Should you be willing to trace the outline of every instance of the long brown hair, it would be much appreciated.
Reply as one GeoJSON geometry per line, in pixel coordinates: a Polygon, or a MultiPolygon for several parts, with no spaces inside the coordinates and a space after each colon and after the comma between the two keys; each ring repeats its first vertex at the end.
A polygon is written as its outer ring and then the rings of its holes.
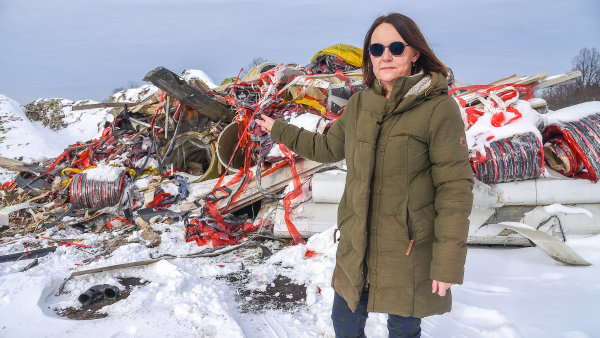
{"type": "Polygon", "coordinates": [[[373,70],[373,66],[370,59],[369,48],[372,35],[374,30],[382,23],[388,23],[394,26],[396,30],[402,37],[408,45],[421,53],[413,68],[413,74],[420,72],[422,69],[427,75],[436,72],[442,73],[446,78],[448,73],[446,67],[434,54],[420,30],[414,21],[407,16],[397,13],[392,13],[385,16],[380,16],[375,20],[365,36],[363,51],[363,80],[367,87],[372,87],[375,80],[375,76],[373,70]]]}

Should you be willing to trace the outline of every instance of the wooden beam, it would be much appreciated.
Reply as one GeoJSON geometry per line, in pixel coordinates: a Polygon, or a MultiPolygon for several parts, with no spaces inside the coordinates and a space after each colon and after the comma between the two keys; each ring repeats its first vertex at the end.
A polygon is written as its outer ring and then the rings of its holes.
{"type": "MultiPolygon", "coordinates": [[[[284,188],[292,179],[292,175],[289,166],[280,168],[266,176],[261,178],[261,188],[268,193],[272,194],[284,188]]],[[[264,198],[264,197],[258,186],[257,181],[255,176],[253,176],[244,190],[239,196],[235,202],[230,205],[229,211],[235,211],[264,198]]],[[[310,176],[320,169],[327,167],[335,166],[338,164],[325,164],[312,161],[305,159],[296,161],[296,169],[301,179],[310,176]]],[[[214,179],[194,184],[191,189],[197,191],[211,191],[219,179],[214,179]]],[[[184,202],[180,207],[182,211],[194,210],[198,208],[195,204],[184,202]]],[[[229,198],[217,202],[217,206],[222,212],[229,201],[229,198]]],[[[228,187],[235,192],[239,188],[240,184],[239,182],[228,187]]],[[[233,175],[224,178],[223,183],[226,183],[233,175]]],[[[255,172],[255,167],[252,167],[250,171],[255,172]]]]}
{"type": "Polygon", "coordinates": [[[539,82],[539,84],[532,88],[533,91],[540,89],[545,88],[559,84],[565,83],[569,81],[574,81],[574,79],[582,75],[580,71],[573,71],[566,73],[549,77],[544,80],[539,82]]]}
{"type": "Polygon", "coordinates": [[[44,169],[38,166],[31,164],[0,156],[0,167],[10,170],[23,172],[43,173],[44,169]]]}
{"type": "Polygon", "coordinates": [[[148,81],[175,98],[179,101],[191,107],[203,115],[214,121],[221,121],[228,122],[232,120],[234,114],[226,107],[208,96],[196,88],[190,85],[178,75],[163,67],[157,67],[146,74],[143,81],[148,81]]]}
{"type": "MultiPolygon", "coordinates": [[[[261,185],[266,192],[270,194],[274,193],[282,189],[289,184],[293,177],[289,166],[286,166],[262,178],[261,179],[261,185]]],[[[250,182],[234,203],[230,204],[229,211],[235,211],[264,198],[258,186],[258,182],[254,176],[253,176],[250,182]]],[[[316,162],[305,159],[296,161],[296,169],[301,180],[313,174],[320,169],[330,166],[331,165],[316,162]]],[[[217,207],[221,210],[225,208],[228,201],[226,200],[222,200],[217,203],[217,207]]],[[[238,185],[234,185],[233,190],[234,192],[238,185]]]]}
{"type": "Polygon", "coordinates": [[[123,108],[125,104],[129,107],[132,107],[136,105],[136,103],[130,102],[119,102],[115,103],[110,102],[108,103],[87,104],[83,105],[72,106],[72,111],[101,108],[123,108]]]}

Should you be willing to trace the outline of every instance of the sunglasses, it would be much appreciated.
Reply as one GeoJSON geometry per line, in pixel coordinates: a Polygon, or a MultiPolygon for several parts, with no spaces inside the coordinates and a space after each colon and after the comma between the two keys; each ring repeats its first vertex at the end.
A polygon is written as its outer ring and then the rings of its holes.
{"type": "Polygon", "coordinates": [[[383,54],[386,48],[388,48],[390,52],[393,56],[398,56],[402,55],[405,49],[408,45],[400,41],[394,41],[389,46],[385,46],[380,43],[374,43],[369,46],[369,50],[370,54],[374,57],[381,57],[383,54]]]}

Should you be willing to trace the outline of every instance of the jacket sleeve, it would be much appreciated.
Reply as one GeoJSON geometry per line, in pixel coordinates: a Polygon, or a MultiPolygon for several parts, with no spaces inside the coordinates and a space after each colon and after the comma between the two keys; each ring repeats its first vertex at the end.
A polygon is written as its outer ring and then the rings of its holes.
{"type": "Polygon", "coordinates": [[[463,123],[458,106],[451,98],[447,97],[435,107],[430,122],[428,130],[429,155],[432,166],[432,177],[435,188],[435,203],[436,217],[434,223],[434,232],[433,255],[430,273],[430,279],[449,283],[462,284],[467,250],[466,243],[469,226],[468,218],[471,212],[473,196],[472,190],[474,181],[469,158],[463,123]]]}
{"type": "Polygon", "coordinates": [[[308,131],[304,129],[287,123],[280,120],[275,120],[271,132],[271,138],[277,142],[283,144],[294,152],[304,157],[317,162],[326,163],[332,163],[344,159],[344,148],[345,132],[344,128],[347,112],[344,112],[337,120],[333,122],[326,134],[322,134],[308,131]]]}

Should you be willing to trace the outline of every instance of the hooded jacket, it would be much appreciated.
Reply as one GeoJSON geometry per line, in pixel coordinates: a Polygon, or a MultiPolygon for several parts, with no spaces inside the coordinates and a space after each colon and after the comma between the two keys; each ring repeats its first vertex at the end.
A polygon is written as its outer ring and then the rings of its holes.
{"type": "Polygon", "coordinates": [[[432,293],[432,280],[458,284],[462,283],[467,249],[466,244],[472,200],[473,176],[468,157],[464,128],[459,109],[454,100],[447,95],[447,82],[442,74],[434,73],[430,76],[420,73],[415,75],[397,78],[388,100],[383,94],[383,88],[377,84],[351,97],[342,116],[332,124],[327,134],[313,133],[277,120],[272,127],[271,137],[302,156],[319,162],[330,163],[346,158],[347,170],[345,189],[338,210],[338,225],[340,236],[332,282],[333,287],[347,302],[351,310],[355,311],[365,282],[369,283],[368,311],[394,314],[404,316],[424,317],[451,311],[451,294],[449,289],[445,297],[432,293]]]}

